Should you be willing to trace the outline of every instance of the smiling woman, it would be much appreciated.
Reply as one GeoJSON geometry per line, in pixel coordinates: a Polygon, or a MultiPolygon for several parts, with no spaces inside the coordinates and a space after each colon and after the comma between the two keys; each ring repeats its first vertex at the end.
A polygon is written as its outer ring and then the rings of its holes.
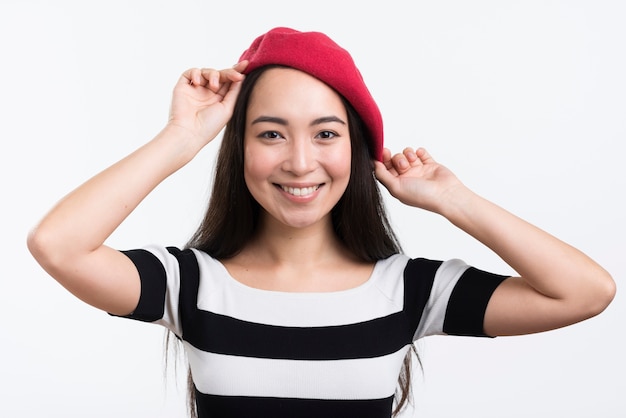
{"type": "Polygon", "coordinates": [[[489,337],[535,333],[566,326],[601,313],[615,296],[615,285],[609,274],[585,254],[475,194],[424,149],[408,147],[395,155],[383,146],[382,117],[349,53],[323,34],[277,27],[256,39],[234,67],[222,70],[192,69],[184,72],[174,90],[169,123],[152,141],[83,184],[59,202],[29,235],[28,245],[33,255],[50,274],[77,297],[112,314],[163,325],[183,344],[189,360],[192,400],[191,413],[200,417],[391,417],[407,402],[410,362],[414,342],[429,335],[455,335],[489,337]],[[187,163],[226,126],[218,159],[213,189],[204,221],[184,249],[155,245],[123,252],[104,246],[104,241],[159,183],[187,163]],[[484,272],[457,259],[437,260],[410,257],[402,252],[384,210],[379,183],[403,204],[437,213],[499,255],[520,277],[484,272]]]}

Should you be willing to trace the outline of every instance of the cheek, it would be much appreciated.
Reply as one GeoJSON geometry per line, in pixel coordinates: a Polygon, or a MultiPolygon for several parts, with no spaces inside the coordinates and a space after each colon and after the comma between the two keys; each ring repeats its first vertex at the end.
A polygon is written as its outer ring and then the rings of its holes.
{"type": "Polygon", "coordinates": [[[256,173],[262,171],[262,165],[264,158],[259,155],[259,150],[252,147],[244,144],[244,174],[247,178],[248,174],[252,176],[256,173]]]}
{"type": "Polygon", "coordinates": [[[328,165],[328,169],[331,175],[338,178],[345,177],[349,178],[351,170],[351,147],[348,145],[337,149],[336,149],[327,156],[328,165]]]}
{"type": "Polygon", "coordinates": [[[259,161],[254,157],[254,153],[247,148],[246,147],[244,154],[244,166],[243,164],[244,179],[249,190],[252,182],[254,184],[254,180],[258,175],[259,170],[257,166],[259,161]]]}
{"type": "Polygon", "coordinates": [[[243,170],[245,183],[250,191],[258,190],[266,185],[269,177],[272,175],[275,161],[272,160],[271,156],[266,153],[259,152],[260,150],[253,147],[246,147],[244,151],[244,161],[243,170]]]}
{"type": "Polygon", "coordinates": [[[259,160],[252,158],[246,158],[244,161],[244,178],[247,184],[253,183],[263,174],[263,170],[259,160]]]}

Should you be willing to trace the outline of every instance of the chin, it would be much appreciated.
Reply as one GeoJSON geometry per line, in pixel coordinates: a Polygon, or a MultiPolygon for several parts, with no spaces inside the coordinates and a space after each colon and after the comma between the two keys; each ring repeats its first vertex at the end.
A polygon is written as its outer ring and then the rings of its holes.
{"type": "Polygon", "coordinates": [[[315,226],[320,223],[319,221],[301,220],[283,220],[282,222],[285,226],[296,229],[302,229],[309,228],[315,226]]]}
{"type": "Polygon", "coordinates": [[[306,216],[292,216],[277,218],[277,221],[284,226],[289,228],[300,229],[305,229],[309,228],[326,226],[331,220],[330,215],[322,217],[306,216]]]}

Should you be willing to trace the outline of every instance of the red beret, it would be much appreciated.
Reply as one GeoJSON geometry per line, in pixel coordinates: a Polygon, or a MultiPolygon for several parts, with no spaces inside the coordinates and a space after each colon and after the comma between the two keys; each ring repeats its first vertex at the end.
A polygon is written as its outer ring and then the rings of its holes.
{"type": "Polygon", "coordinates": [[[361,74],[349,53],[324,34],[319,32],[301,32],[290,28],[278,27],[271,30],[255,39],[251,45],[241,56],[239,61],[246,60],[250,61],[244,73],[249,73],[255,69],[266,65],[277,64],[291,67],[309,74],[321,80],[336,90],[353,106],[364,122],[371,136],[373,153],[376,159],[381,160],[383,147],[383,125],[381,113],[378,107],[365,84],[361,74]]]}

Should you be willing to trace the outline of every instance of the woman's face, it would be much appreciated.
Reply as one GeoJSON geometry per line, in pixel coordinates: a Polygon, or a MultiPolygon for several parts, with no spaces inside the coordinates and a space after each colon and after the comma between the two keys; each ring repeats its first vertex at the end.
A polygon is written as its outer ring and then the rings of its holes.
{"type": "Polygon", "coordinates": [[[269,216],[287,226],[301,228],[311,226],[322,221],[330,222],[330,212],[344,193],[350,178],[351,147],[346,110],[338,94],[324,83],[301,71],[283,68],[274,68],[266,71],[257,81],[248,104],[244,142],[244,177],[250,193],[265,211],[264,216],[269,216]]]}

